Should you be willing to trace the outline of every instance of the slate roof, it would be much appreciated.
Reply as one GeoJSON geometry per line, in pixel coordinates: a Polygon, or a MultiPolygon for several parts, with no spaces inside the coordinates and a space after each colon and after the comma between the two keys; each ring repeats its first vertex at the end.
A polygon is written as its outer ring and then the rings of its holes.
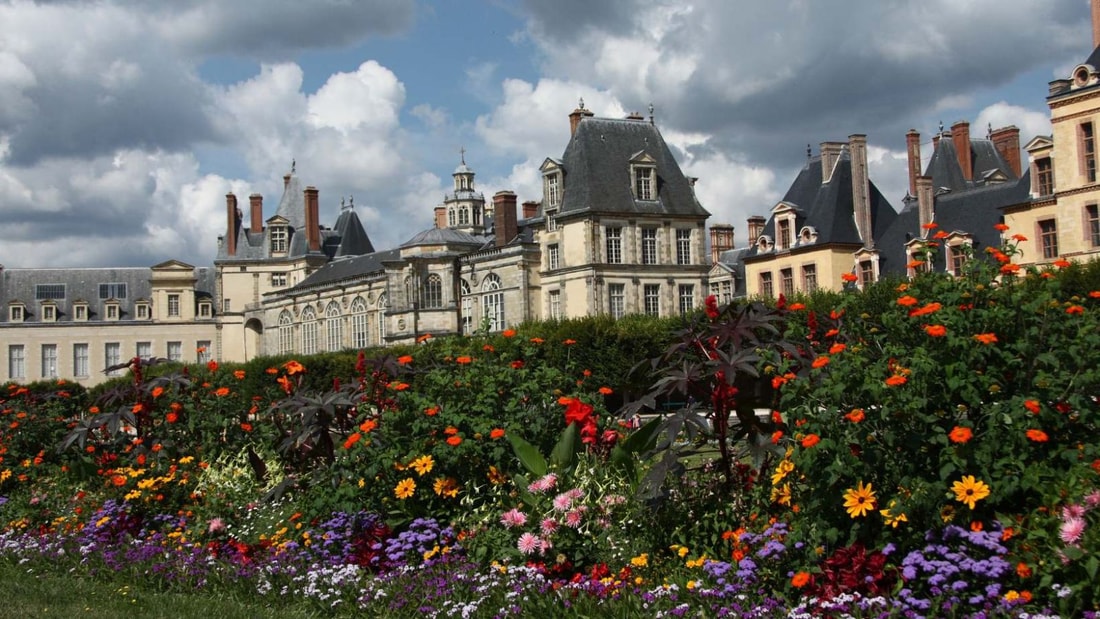
{"type": "Polygon", "coordinates": [[[400,249],[391,249],[368,254],[332,260],[315,271],[296,286],[279,291],[274,294],[286,294],[329,285],[343,281],[360,279],[370,274],[384,271],[383,262],[400,259],[400,249]]]}
{"type": "Polygon", "coordinates": [[[990,172],[998,170],[1013,180],[1017,176],[995,147],[991,140],[971,138],[971,161],[974,180],[966,181],[958,162],[958,152],[949,134],[945,134],[939,141],[924,174],[933,178],[933,191],[937,192],[944,187],[955,193],[980,186],[980,180],[990,172]]]}
{"type": "Polygon", "coordinates": [[[559,218],[571,213],[592,212],[622,214],[661,214],[705,217],[710,215],[697,201],[694,192],[656,126],[647,121],[595,118],[584,118],[578,125],[561,160],[563,171],[563,192],[559,218]],[[630,158],[642,150],[656,161],[657,180],[655,201],[634,200],[630,175],[630,158]]]}
{"type": "Polygon", "coordinates": [[[341,212],[334,227],[335,236],[340,240],[335,252],[331,255],[338,257],[361,255],[373,253],[375,250],[358,216],[352,207],[341,212]]]}
{"type": "Polygon", "coordinates": [[[722,251],[719,255],[718,264],[733,273],[734,286],[732,292],[733,298],[744,298],[747,294],[745,269],[743,258],[747,255],[751,248],[745,247],[722,251]]]}
{"type": "Polygon", "coordinates": [[[483,236],[473,235],[463,231],[449,228],[429,228],[418,233],[406,242],[402,243],[400,247],[411,247],[421,245],[465,245],[473,247],[482,247],[488,240],[483,236]]]}

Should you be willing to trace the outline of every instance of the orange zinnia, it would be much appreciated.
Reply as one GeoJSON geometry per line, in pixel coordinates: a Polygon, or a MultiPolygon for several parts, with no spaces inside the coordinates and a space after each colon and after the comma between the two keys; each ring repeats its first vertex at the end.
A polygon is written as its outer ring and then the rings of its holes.
{"type": "Polygon", "coordinates": [[[815,434],[809,434],[802,439],[801,444],[804,448],[810,448],[814,446],[820,442],[820,437],[815,434]]]}
{"type": "Polygon", "coordinates": [[[923,328],[927,334],[932,337],[942,337],[946,335],[946,328],[942,325],[927,325],[923,328]]]}
{"type": "Polygon", "coordinates": [[[919,302],[917,299],[909,295],[905,295],[897,300],[897,304],[907,307],[915,305],[919,302]]]}
{"type": "Polygon", "coordinates": [[[1026,400],[1024,403],[1025,408],[1034,414],[1039,414],[1041,407],[1039,402],[1035,400],[1026,400]]]}
{"type": "Polygon", "coordinates": [[[1008,225],[1001,223],[999,223],[994,225],[995,230],[1002,232],[1009,230],[1009,226],[1006,226],[1008,225]]]}
{"type": "Polygon", "coordinates": [[[215,392],[216,397],[223,397],[229,395],[230,391],[229,387],[219,387],[215,392]]]}
{"type": "Polygon", "coordinates": [[[516,335],[516,331],[512,329],[507,329],[502,332],[502,336],[506,338],[510,338],[515,336],[516,335]]]}
{"type": "Polygon", "coordinates": [[[235,370],[233,374],[236,379],[241,380],[245,378],[246,374],[247,373],[243,370],[235,370]]]}
{"type": "Polygon", "coordinates": [[[1083,306],[1077,305],[1072,305],[1065,310],[1066,314],[1074,315],[1078,315],[1083,314],[1084,310],[1083,306]]]}
{"type": "Polygon", "coordinates": [[[791,582],[792,586],[796,588],[801,588],[808,584],[811,578],[809,573],[803,571],[799,571],[792,577],[791,582]]]}
{"type": "Polygon", "coordinates": [[[158,398],[162,395],[164,391],[163,387],[157,386],[159,387],[155,387],[152,391],[152,395],[154,398],[158,398]]]}
{"type": "Polygon", "coordinates": [[[472,363],[472,357],[468,356],[460,356],[456,358],[456,363],[464,365],[472,363]]]}
{"type": "Polygon", "coordinates": [[[957,426],[949,433],[949,437],[952,442],[959,443],[966,443],[972,438],[973,434],[971,429],[965,427],[957,426]]]}
{"type": "Polygon", "coordinates": [[[842,343],[837,343],[832,345],[829,350],[829,354],[834,355],[843,351],[846,350],[846,345],[842,343]]]}
{"type": "Polygon", "coordinates": [[[993,333],[983,333],[974,335],[973,338],[981,344],[990,345],[998,341],[997,336],[993,333]]]}
{"type": "Polygon", "coordinates": [[[905,384],[907,381],[907,377],[900,375],[893,375],[885,380],[885,384],[888,386],[899,386],[905,384]]]}
{"type": "Polygon", "coordinates": [[[1026,433],[1027,438],[1034,442],[1046,442],[1050,439],[1044,431],[1037,429],[1029,429],[1026,433]]]}
{"type": "Polygon", "coordinates": [[[845,418],[854,423],[859,423],[865,419],[865,413],[863,409],[856,408],[851,411],[845,415],[845,418]]]}
{"type": "Polygon", "coordinates": [[[460,436],[454,435],[456,436],[451,436],[446,440],[447,444],[453,446],[457,446],[461,444],[463,440],[460,436]]]}
{"type": "Polygon", "coordinates": [[[378,426],[378,422],[372,419],[368,419],[359,425],[359,430],[365,433],[370,432],[378,426]]]}
{"type": "Polygon", "coordinates": [[[306,372],[305,367],[300,363],[295,360],[290,360],[283,365],[288,375],[293,375],[306,372]]]}
{"type": "Polygon", "coordinates": [[[397,358],[397,363],[401,365],[407,365],[413,361],[413,357],[410,355],[405,355],[397,358]]]}
{"type": "Polygon", "coordinates": [[[927,315],[939,311],[942,307],[941,303],[935,302],[929,303],[920,308],[909,311],[909,317],[915,317],[927,315]]]}
{"type": "Polygon", "coordinates": [[[859,277],[852,273],[844,273],[841,277],[844,282],[851,283],[858,281],[859,277]]]}
{"type": "Polygon", "coordinates": [[[166,416],[166,421],[169,423],[176,423],[178,419],[178,417],[177,413],[173,412],[169,412],[166,416]]]}
{"type": "Polygon", "coordinates": [[[816,358],[813,362],[812,367],[816,369],[826,366],[830,361],[830,357],[823,355],[816,358]]]}
{"type": "Polygon", "coordinates": [[[500,439],[505,436],[505,430],[501,428],[493,428],[490,433],[490,438],[494,440],[500,439]]]}

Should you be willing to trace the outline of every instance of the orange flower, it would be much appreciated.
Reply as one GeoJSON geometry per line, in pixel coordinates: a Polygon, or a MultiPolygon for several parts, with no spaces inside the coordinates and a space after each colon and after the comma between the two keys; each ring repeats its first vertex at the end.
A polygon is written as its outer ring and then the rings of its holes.
{"type": "Polygon", "coordinates": [[[463,365],[472,363],[472,357],[468,356],[460,356],[456,358],[456,363],[463,365]]]}
{"type": "Polygon", "coordinates": [[[846,350],[846,344],[840,343],[836,343],[831,346],[829,350],[829,354],[833,355],[837,354],[846,350]]]}
{"type": "Polygon", "coordinates": [[[1034,442],[1046,442],[1050,439],[1044,431],[1037,429],[1030,429],[1025,433],[1028,439],[1034,442]]]}
{"type": "Polygon", "coordinates": [[[859,277],[852,273],[844,273],[841,277],[844,282],[851,283],[858,281],[859,277]]]}
{"type": "Polygon", "coordinates": [[[285,393],[290,394],[292,390],[292,384],[288,376],[281,376],[277,378],[277,383],[281,386],[285,393]]]}
{"type": "Polygon", "coordinates": [[[845,418],[854,423],[859,423],[865,419],[865,413],[863,409],[857,408],[852,410],[847,414],[846,413],[845,418]]]}
{"type": "Polygon", "coordinates": [[[943,307],[939,302],[933,302],[927,304],[922,307],[909,312],[910,317],[924,316],[938,311],[943,307]]]}
{"type": "Polygon", "coordinates": [[[502,332],[502,336],[506,338],[510,338],[515,336],[516,335],[516,331],[512,329],[507,329],[502,332]]]}
{"type": "Polygon", "coordinates": [[[990,345],[995,343],[998,341],[997,336],[993,333],[983,333],[974,335],[973,338],[980,343],[986,345],[990,345]]]}
{"type": "Polygon", "coordinates": [[[405,355],[397,358],[397,363],[401,365],[407,365],[413,361],[413,357],[410,355],[405,355]]]}
{"type": "Polygon", "coordinates": [[[369,433],[378,426],[378,422],[373,419],[368,419],[359,425],[359,430],[364,433],[369,433]]]}
{"type": "Polygon", "coordinates": [[[278,369],[274,367],[270,367],[266,369],[265,368],[265,373],[270,374],[268,375],[273,375],[278,373],[278,369]]]}
{"type": "Polygon", "coordinates": [[[1041,407],[1039,401],[1033,400],[1026,400],[1024,403],[1025,408],[1033,414],[1039,414],[1041,407]]]}
{"type": "Polygon", "coordinates": [[[771,440],[772,444],[778,444],[779,440],[783,437],[784,433],[780,429],[772,433],[771,440]]]}
{"type": "Polygon", "coordinates": [[[243,370],[235,370],[233,373],[235,378],[239,380],[241,380],[245,378],[246,374],[247,373],[243,370]]]}
{"type": "Polygon", "coordinates": [[[433,337],[430,333],[427,333],[420,336],[416,339],[416,343],[422,343],[433,337]]]}
{"type": "Polygon", "coordinates": [[[612,389],[606,386],[601,386],[598,390],[599,393],[603,395],[609,395],[613,393],[612,389]]]}
{"type": "Polygon", "coordinates": [[[789,304],[788,309],[790,311],[796,311],[805,309],[805,305],[802,303],[794,303],[790,305],[789,304]]]}
{"type": "Polygon", "coordinates": [[[1032,576],[1032,571],[1030,567],[1024,562],[1019,562],[1016,567],[1016,572],[1018,576],[1022,579],[1026,579],[1032,576]]]}
{"type": "Polygon", "coordinates": [[[174,412],[169,412],[166,416],[166,421],[169,423],[176,423],[178,420],[178,414],[174,412]]]}
{"type": "Polygon", "coordinates": [[[885,384],[888,386],[897,386],[904,385],[907,381],[907,377],[900,375],[893,375],[885,380],[885,384]]]}
{"type": "Polygon", "coordinates": [[[230,394],[230,390],[228,387],[219,387],[215,392],[216,397],[224,397],[230,394]]]}
{"type": "Polygon", "coordinates": [[[1008,263],[1010,264],[1004,264],[1000,269],[1000,273],[1007,275],[1012,275],[1017,274],[1020,270],[1020,265],[1016,264],[1008,263]]]}
{"type": "Polygon", "coordinates": [[[543,338],[535,337],[534,337],[530,339],[531,344],[532,343],[538,345],[542,344],[545,340],[543,338]]]}
{"type": "Polygon", "coordinates": [[[576,340],[571,339],[567,339],[563,341],[563,345],[568,346],[570,346],[576,344],[576,340]]]}
{"type": "Polygon", "coordinates": [[[124,475],[113,475],[111,479],[114,486],[119,487],[124,486],[127,480],[124,475]]]}
{"type": "Polygon", "coordinates": [[[1012,239],[1017,241],[1018,242],[1024,242],[1029,241],[1027,237],[1021,234],[1013,234],[1012,239]]]}
{"type": "Polygon", "coordinates": [[[825,334],[826,339],[827,337],[833,337],[839,334],[839,330],[835,328],[828,330],[825,334]]]}
{"type": "Polygon", "coordinates": [[[1083,314],[1084,310],[1083,306],[1077,305],[1072,305],[1067,307],[1065,311],[1067,314],[1074,315],[1078,315],[1083,314]]]}
{"type": "Polygon", "coordinates": [[[967,443],[973,436],[972,430],[966,427],[957,426],[949,433],[949,437],[952,442],[959,443],[967,443]]]}
{"type": "Polygon", "coordinates": [[[568,396],[562,396],[558,398],[558,402],[560,405],[567,406],[573,401],[573,398],[568,396]]]}
{"type": "Polygon", "coordinates": [[[929,223],[924,224],[923,223],[921,227],[926,230],[930,230],[934,229],[938,227],[938,224],[937,224],[933,222],[929,222],[929,223]]]}
{"type": "Polygon", "coordinates": [[[799,571],[792,577],[791,581],[791,585],[796,588],[801,588],[808,584],[811,579],[810,574],[804,571],[799,571]]]}
{"type": "Polygon", "coordinates": [[[520,360],[513,360],[510,365],[512,369],[521,369],[525,366],[524,361],[520,360]]]}
{"type": "Polygon", "coordinates": [[[461,444],[464,440],[459,436],[455,435],[450,437],[446,439],[447,444],[451,446],[457,446],[461,444]]]}
{"type": "Polygon", "coordinates": [[[950,235],[946,232],[941,230],[941,231],[936,232],[934,236],[932,237],[935,239],[944,239],[949,237],[950,235]]]}
{"type": "Polygon", "coordinates": [[[1009,230],[1009,226],[1005,224],[1002,223],[998,223],[994,225],[995,230],[1002,232],[1009,230]]]}
{"type": "Polygon", "coordinates": [[[212,360],[207,363],[207,367],[209,371],[213,372],[217,371],[218,367],[219,367],[217,361],[213,360],[212,360]]]}
{"type": "Polygon", "coordinates": [[[501,438],[505,436],[505,430],[501,428],[493,428],[490,433],[490,437],[493,441],[501,438]]]}
{"type": "Polygon", "coordinates": [[[825,366],[830,362],[830,357],[823,355],[816,358],[812,363],[812,367],[816,369],[821,368],[825,366]]]}
{"type": "Polygon", "coordinates": [[[1093,290],[1088,293],[1089,298],[1100,298],[1100,290],[1093,290]]]}
{"type": "Polygon", "coordinates": [[[457,435],[458,431],[459,430],[455,427],[453,426],[449,426],[444,430],[444,434],[450,436],[457,435]]]}
{"type": "Polygon", "coordinates": [[[1068,268],[1072,264],[1068,261],[1062,258],[1055,260],[1052,264],[1056,267],[1060,269],[1068,268]]]}
{"type": "Polygon", "coordinates": [[[403,391],[409,389],[409,384],[402,382],[392,383],[390,385],[394,390],[399,391],[403,391]]]}
{"type": "Polygon", "coordinates": [[[157,386],[159,387],[155,387],[152,391],[152,395],[154,398],[158,398],[162,395],[164,391],[163,387],[157,386]]]}
{"type": "Polygon", "coordinates": [[[140,403],[137,403],[132,406],[131,412],[134,413],[141,413],[144,408],[144,404],[140,403]]]}
{"type": "Polygon", "coordinates": [[[348,436],[343,445],[343,447],[345,450],[349,449],[357,443],[362,437],[360,433],[356,432],[348,436]]]}
{"type": "Polygon", "coordinates": [[[915,305],[919,302],[917,299],[909,295],[905,295],[897,300],[897,304],[903,306],[907,307],[915,305]]]}
{"type": "Polygon", "coordinates": [[[488,352],[493,352],[496,350],[493,346],[489,344],[485,344],[484,346],[483,344],[483,351],[488,352]]]}
{"type": "Polygon", "coordinates": [[[942,337],[946,335],[946,328],[942,325],[927,325],[923,328],[927,334],[932,337],[942,337]]]}
{"type": "Polygon", "coordinates": [[[241,429],[245,432],[250,432],[253,430],[253,426],[250,423],[244,422],[240,424],[241,429]]]}
{"type": "Polygon", "coordinates": [[[810,448],[816,445],[820,442],[820,437],[816,434],[811,434],[806,435],[802,440],[801,445],[805,448],[810,448]]]}
{"type": "Polygon", "coordinates": [[[925,261],[921,260],[911,260],[906,266],[910,269],[915,269],[923,267],[925,265],[925,261]]]}
{"type": "Polygon", "coordinates": [[[425,415],[430,416],[434,416],[439,413],[440,408],[438,406],[435,406],[424,409],[425,415]]]}
{"type": "Polygon", "coordinates": [[[288,375],[293,375],[306,372],[306,368],[300,363],[295,360],[290,360],[283,365],[283,367],[286,371],[288,375]]]}

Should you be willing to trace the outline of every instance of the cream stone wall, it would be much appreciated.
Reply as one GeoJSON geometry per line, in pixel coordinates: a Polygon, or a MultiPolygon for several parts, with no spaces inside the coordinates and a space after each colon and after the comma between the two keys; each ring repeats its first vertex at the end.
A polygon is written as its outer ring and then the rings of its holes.
{"type": "Polygon", "coordinates": [[[853,272],[854,264],[853,250],[849,248],[822,248],[814,251],[796,252],[787,252],[766,258],[746,262],[746,293],[749,297],[761,295],[761,273],[766,272],[772,273],[773,290],[776,297],[782,290],[781,270],[788,268],[792,269],[795,292],[808,292],[804,287],[803,266],[814,265],[816,269],[817,281],[817,288],[823,290],[840,290],[843,285],[842,274],[853,272]]]}

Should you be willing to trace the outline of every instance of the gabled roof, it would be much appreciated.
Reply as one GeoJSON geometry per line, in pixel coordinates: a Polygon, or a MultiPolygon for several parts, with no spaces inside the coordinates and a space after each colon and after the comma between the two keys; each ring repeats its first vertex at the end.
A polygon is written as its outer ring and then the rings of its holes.
{"type": "Polygon", "coordinates": [[[578,125],[563,155],[564,186],[559,216],[582,212],[625,214],[661,214],[705,217],[710,214],[696,201],[694,192],[657,128],[649,121],[584,118],[578,125]],[[657,180],[656,199],[651,201],[638,201],[633,198],[630,160],[642,150],[656,161],[657,180]]]}
{"type": "Polygon", "coordinates": [[[338,257],[369,254],[376,251],[353,207],[342,211],[335,224],[334,231],[339,238],[339,243],[333,257],[338,257]]]}

